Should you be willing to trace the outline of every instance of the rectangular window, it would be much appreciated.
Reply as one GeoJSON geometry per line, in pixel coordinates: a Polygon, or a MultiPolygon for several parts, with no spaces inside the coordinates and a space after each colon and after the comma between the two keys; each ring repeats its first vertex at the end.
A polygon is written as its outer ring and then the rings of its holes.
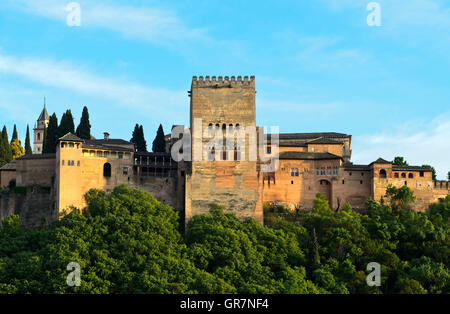
{"type": "Polygon", "coordinates": [[[332,174],[331,170],[332,169],[328,167],[327,170],[327,175],[331,175],[332,174]]]}
{"type": "Polygon", "coordinates": [[[124,175],[128,175],[128,167],[123,167],[123,173],[124,175]]]}
{"type": "Polygon", "coordinates": [[[424,177],[424,172],[422,170],[420,173],[420,177],[424,177]]]}
{"type": "Polygon", "coordinates": [[[266,150],[267,154],[271,154],[271,147],[269,146],[268,145],[266,150]]]}
{"type": "Polygon", "coordinates": [[[119,153],[118,155],[118,159],[123,159],[123,153],[119,153]]]}
{"type": "Polygon", "coordinates": [[[65,162],[66,161],[62,160],[62,166],[64,166],[65,162]]]}
{"type": "Polygon", "coordinates": [[[318,168],[316,171],[316,175],[319,176],[320,174],[320,172],[318,168]]]}
{"type": "Polygon", "coordinates": [[[71,148],[74,148],[74,143],[69,143],[69,147],[71,148]]]}
{"type": "Polygon", "coordinates": [[[79,168],[80,164],[80,161],[77,161],[77,165],[79,168]]]}
{"type": "Polygon", "coordinates": [[[291,176],[293,177],[297,177],[299,176],[299,172],[298,168],[291,168],[291,176]]]}

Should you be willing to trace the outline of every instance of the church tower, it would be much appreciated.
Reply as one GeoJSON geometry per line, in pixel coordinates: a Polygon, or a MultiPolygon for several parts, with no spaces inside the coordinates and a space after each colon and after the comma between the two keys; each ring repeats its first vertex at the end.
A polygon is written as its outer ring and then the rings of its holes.
{"type": "Polygon", "coordinates": [[[33,153],[36,154],[42,154],[44,137],[44,133],[45,129],[48,125],[49,121],[49,117],[48,113],[46,109],[46,105],[45,98],[44,99],[44,107],[35,125],[34,130],[34,142],[33,153]]]}

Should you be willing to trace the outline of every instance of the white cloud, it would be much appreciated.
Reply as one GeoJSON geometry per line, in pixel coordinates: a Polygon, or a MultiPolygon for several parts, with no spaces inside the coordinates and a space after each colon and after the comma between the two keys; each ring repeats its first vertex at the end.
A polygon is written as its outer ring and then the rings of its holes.
{"type": "MultiPolygon", "coordinates": [[[[125,6],[110,2],[78,0],[81,6],[81,27],[89,27],[106,29],[117,32],[127,37],[139,39],[163,45],[174,46],[187,41],[202,41],[211,42],[212,40],[205,33],[203,29],[188,27],[174,12],[167,10],[158,8],[125,6]]],[[[3,6],[31,14],[54,20],[61,21],[62,25],[65,25],[68,13],[65,9],[67,4],[71,1],[61,0],[4,0],[3,6]]]]}
{"type": "Polygon", "coordinates": [[[446,180],[448,171],[450,171],[450,117],[446,115],[439,117],[428,123],[408,123],[391,130],[378,134],[358,136],[354,136],[353,141],[353,154],[352,159],[354,163],[362,163],[367,164],[381,157],[387,160],[392,160],[397,156],[402,156],[407,160],[410,165],[418,165],[429,164],[435,167],[437,173],[438,179],[446,180]]]}
{"type": "Polygon", "coordinates": [[[44,86],[57,88],[109,100],[114,104],[131,107],[135,110],[146,111],[166,116],[170,115],[178,118],[180,109],[187,101],[186,91],[170,90],[159,88],[148,88],[138,83],[117,79],[112,79],[100,76],[95,74],[81,66],[65,62],[56,62],[51,60],[47,60],[28,58],[20,58],[13,56],[7,56],[0,53],[0,73],[21,77],[44,86]]]}

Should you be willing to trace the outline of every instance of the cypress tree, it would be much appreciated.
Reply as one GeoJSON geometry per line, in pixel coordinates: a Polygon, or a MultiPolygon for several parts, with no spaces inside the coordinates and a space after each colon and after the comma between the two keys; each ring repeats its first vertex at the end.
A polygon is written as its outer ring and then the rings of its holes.
{"type": "Polygon", "coordinates": [[[29,125],[27,125],[26,137],[25,142],[25,153],[26,155],[30,155],[32,154],[32,150],[30,142],[29,125]]]}
{"type": "Polygon", "coordinates": [[[132,133],[132,137],[130,141],[135,144],[137,152],[147,152],[147,145],[144,134],[143,127],[142,125],[136,124],[133,132],[132,133]]]}
{"type": "Polygon", "coordinates": [[[166,151],[165,147],[166,145],[165,141],[163,128],[161,124],[160,125],[157,131],[157,134],[153,142],[152,148],[153,152],[164,152],[166,151]]]}
{"type": "Polygon", "coordinates": [[[90,139],[91,135],[90,133],[91,127],[89,119],[88,107],[84,106],[81,119],[79,124],[76,130],[76,134],[79,138],[86,139],[90,139]]]}
{"type": "Polygon", "coordinates": [[[12,134],[11,145],[13,141],[13,140],[18,139],[18,134],[16,124],[14,124],[13,135],[12,134]]]}
{"type": "Polygon", "coordinates": [[[65,135],[70,132],[70,133],[75,134],[75,128],[73,118],[71,111],[72,110],[67,110],[63,115],[61,119],[57,134],[59,138],[65,135]]]}
{"type": "Polygon", "coordinates": [[[3,163],[6,164],[12,161],[12,153],[6,126],[4,126],[2,132],[1,136],[2,136],[1,156],[2,160],[3,163]]]}
{"type": "Polygon", "coordinates": [[[56,115],[57,114],[53,113],[49,120],[48,127],[45,129],[44,134],[44,138],[43,153],[55,153],[56,151],[56,141],[58,140],[59,136],[58,120],[56,115]]]}
{"type": "Polygon", "coordinates": [[[310,266],[312,270],[313,271],[317,269],[320,265],[320,263],[319,246],[315,228],[313,228],[312,234],[310,240],[309,258],[310,262],[310,266]]]}
{"type": "Polygon", "coordinates": [[[141,125],[140,124],[139,130],[140,146],[140,151],[145,152],[147,152],[147,145],[144,134],[143,126],[141,125]]]}

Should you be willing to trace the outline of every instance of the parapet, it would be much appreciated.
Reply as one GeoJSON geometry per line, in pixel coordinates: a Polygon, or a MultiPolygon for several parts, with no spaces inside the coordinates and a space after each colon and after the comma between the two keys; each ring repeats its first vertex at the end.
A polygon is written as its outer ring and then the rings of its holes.
{"type": "Polygon", "coordinates": [[[240,76],[234,77],[236,76],[224,76],[226,77],[221,76],[215,77],[217,76],[204,76],[199,76],[197,80],[197,76],[193,76],[192,83],[192,88],[213,88],[236,87],[240,87],[255,88],[255,76],[243,76],[245,77],[240,76]]]}

